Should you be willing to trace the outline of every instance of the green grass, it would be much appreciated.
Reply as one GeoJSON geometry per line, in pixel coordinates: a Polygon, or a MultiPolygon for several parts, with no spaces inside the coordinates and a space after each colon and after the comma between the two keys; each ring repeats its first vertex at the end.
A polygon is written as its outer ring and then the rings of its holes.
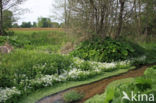
{"type": "Polygon", "coordinates": [[[53,86],[54,87],[45,88],[38,90],[35,92],[27,96],[22,96],[24,97],[20,99],[18,103],[27,103],[29,100],[29,103],[34,103],[40,99],[44,97],[55,93],[69,88],[80,85],[85,84],[86,84],[96,81],[112,76],[120,74],[128,71],[130,69],[121,69],[121,70],[110,72],[104,73],[100,75],[95,76],[97,77],[92,78],[82,81],[68,81],[64,83],[60,83],[53,86]]]}
{"type": "Polygon", "coordinates": [[[64,99],[66,103],[72,103],[82,99],[84,97],[83,93],[80,93],[74,90],[72,90],[70,91],[65,93],[64,95],[64,99]]]}
{"type": "Polygon", "coordinates": [[[0,43],[2,45],[7,41],[14,46],[14,47],[19,48],[30,50],[45,51],[45,52],[54,53],[58,53],[62,46],[68,42],[74,42],[77,38],[77,36],[75,35],[70,35],[62,31],[21,31],[15,30],[14,33],[14,35],[7,37],[0,37],[0,42],[3,39],[5,39],[5,41],[1,42],[0,43]]]}

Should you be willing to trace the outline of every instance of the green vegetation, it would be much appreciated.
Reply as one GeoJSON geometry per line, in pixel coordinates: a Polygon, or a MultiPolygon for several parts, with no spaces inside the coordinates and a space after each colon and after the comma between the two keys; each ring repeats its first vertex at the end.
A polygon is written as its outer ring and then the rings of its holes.
{"type": "Polygon", "coordinates": [[[36,22],[30,23],[32,22],[22,22],[22,24],[21,25],[15,24],[17,25],[13,25],[13,27],[16,26],[14,27],[28,28],[34,27],[34,28],[38,27],[43,28],[59,28],[61,25],[60,24],[56,22],[52,22],[50,18],[47,18],[42,17],[38,18],[38,21],[36,22]]]}
{"type": "Polygon", "coordinates": [[[86,60],[98,61],[103,62],[108,62],[119,61],[128,59],[136,57],[144,54],[143,49],[136,44],[135,44],[121,40],[114,40],[110,38],[101,39],[99,38],[94,38],[94,36],[92,40],[88,40],[81,43],[71,54],[71,55],[76,56],[82,58],[86,60]]]}
{"type": "Polygon", "coordinates": [[[69,70],[69,66],[71,65],[72,61],[72,59],[71,58],[67,56],[63,56],[56,54],[51,54],[41,53],[33,51],[23,50],[17,50],[12,53],[7,55],[0,55],[1,61],[0,71],[1,71],[0,79],[1,85],[0,83],[0,87],[11,87],[16,86],[22,81],[26,81],[26,79],[33,79],[37,77],[42,75],[46,75],[59,74],[63,72],[63,70],[69,70]]]}
{"type": "Polygon", "coordinates": [[[145,52],[147,56],[147,63],[155,63],[156,61],[156,43],[154,42],[150,42],[148,43],[139,43],[144,49],[145,47],[145,52]]]}
{"type": "Polygon", "coordinates": [[[64,94],[64,99],[66,103],[72,103],[82,99],[84,95],[82,93],[78,93],[78,92],[73,90],[71,91],[70,91],[64,94]]]}
{"type": "Polygon", "coordinates": [[[14,35],[10,36],[4,36],[0,37],[0,45],[4,45],[5,43],[6,42],[7,42],[17,48],[21,48],[29,50],[36,50],[50,52],[50,53],[52,52],[54,53],[59,52],[60,48],[67,42],[71,42],[74,41],[76,36],[75,37],[73,36],[68,35],[64,32],[58,31],[22,31],[18,30],[20,31],[15,31],[14,35]]]}
{"type": "Polygon", "coordinates": [[[0,54],[1,61],[0,62],[0,88],[2,92],[0,97],[0,101],[3,102],[16,102],[19,100],[17,99],[13,99],[19,97],[23,95],[32,93],[32,92],[44,87],[49,87],[62,82],[76,80],[85,80],[98,74],[100,74],[104,72],[108,72],[118,70],[123,67],[127,68],[131,66],[131,64],[126,62],[120,63],[104,64],[96,62],[86,61],[85,61],[78,58],[74,58],[67,55],[56,54],[54,54],[58,52],[60,48],[59,47],[56,51],[51,49],[48,53],[45,49],[50,49],[46,46],[48,45],[53,48],[53,46],[57,44],[57,45],[61,47],[65,42],[70,41],[66,34],[64,32],[46,31],[40,31],[36,32],[32,31],[16,31],[14,35],[10,36],[4,36],[0,37],[1,45],[3,45],[6,41],[14,47],[14,49],[11,53],[7,54],[0,54]],[[7,98],[5,98],[1,95],[6,95],[7,98]],[[40,49],[42,46],[44,49],[40,49]],[[7,96],[7,93],[11,94],[7,96]],[[99,65],[99,67],[96,66],[99,65]]]}
{"type": "MultiPolygon", "coordinates": [[[[133,62],[139,61],[136,63],[145,62],[146,58],[134,58],[133,60],[129,60],[117,62],[107,63],[103,63],[92,61],[87,61],[67,55],[55,54],[59,52],[61,46],[65,44],[66,42],[75,40],[75,36],[69,37],[66,33],[62,32],[52,31],[15,31],[14,35],[10,36],[4,36],[0,38],[1,44],[2,46],[6,42],[14,46],[14,50],[10,54],[6,54],[0,55],[1,60],[0,63],[0,82],[1,82],[0,86],[1,91],[3,91],[2,95],[11,94],[5,97],[1,96],[0,101],[6,101],[7,103],[19,101],[18,97],[23,97],[33,92],[42,88],[51,87],[49,91],[57,92],[52,89],[56,87],[54,86],[66,82],[72,83],[68,87],[74,86],[85,83],[88,83],[88,79],[104,73],[105,76],[100,77],[106,77],[116,74],[122,73],[123,68],[123,72],[128,70],[132,66],[133,62]],[[54,46],[58,46],[58,48],[54,50],[54,46]],[[74,83],[68,81],[81,81],[79,82],[72,82],[74,83]],[[53,48],[50,51],[49,48],[53,48]],[[49,50],[47,53],[47,49],[49,50]]],[[[24,99],[24,101],[32,101],[32,103],[44,96],[47,96],[51,92],[45,92],[44,94],[40,93],[30,97],[27,97],[33,99],[31,100],[24,99]],[[40,94],[42,96],[35,96],[40,94]]],[[[108,39],[109,42],[115,42],[111,39],[108,39]]],[[[58,91],[62,89],[61,88],[56,90],[58,91]]],[[[62,87],[62,88],[68,88],[66,87],[62,87]]]]}
{"type": "MultiPolygon", "coordinates": [[[[58,14],[56,18],[48,17],[38,17],[38,22],[29,22],[23,21],[21,25],[18,25],[16,14],[25,12],[19,7],[24,7],[21,4],[28,0],[0,0],[0,102],[5,103],[33,103],[45,96],[66,89],[70,87],[88,83],[125,72],[136,67],[144,64],[155,63],[156,61],[156,45],[155,41],[156,27],[156,23],[155,0],[85,0],[85,2],[78,0],[67,0],[61,1],[57,0],[53,5],[56,10],[53,13],[58,14]],[[50,20],[58,19],[61,24],[50,20]],[[60,10],[65,12],[60,15],[60,10]],[[17,27],[18,28],[10,29],[13,27],[17,27]],[[66,55],[65,54],[71,52],[71,53],[66,55]],[[61,27],[65,28],[57,29],[61,27]]],[[[112,83],[106,88],[106,92],[104,94],[95,96],[86,102],[88,103],[130,103],[126,100],[121,100],[124,91],[130,96],[131,90],[138,94],[143,93],[149,94],[150,93],[156,94],[156,66],[146,69],[144,77],[124,79],[121,81],[116,81],[112,83]]],[[[71,91],[64,94],[64,99],[67,103],[74,102],[81,99],[84,96],[78,91],[71,91]]],[[[37,5],[38,1],[33,3],[37,5]]],[[[34,9],[29,11],[35,11],[34,9]]]]}
{"type": "MultiPolygon", "coordinates": [[[[111,103],[109,102],[114,103],[138,103],[138,102],[132,101],[131,102],[127,100],[122,100],[123,95],[122,92],[123,91],[127,93],[129,97],[130,95],[131,97],[131,93],[132,91],[137,94],[139,91],[139,94],[151,94],[151,93],[155,95],[156,95],[156,79],[155,81],[156,75],[156,65],[154,66],[153,66],[149,68],[145,71],[144,76],[136,78],[131,78],[120,80],[113,82],[107,86],[105,93],[101,95],[97,95],[90,99],[85,102],[86,103],[111,103]]],[[[146,103],[148,102],[142,101],[139,102],[140,103],[146,103]]],[[[156,101],[152,102],[153,103],[156,101]]]]}

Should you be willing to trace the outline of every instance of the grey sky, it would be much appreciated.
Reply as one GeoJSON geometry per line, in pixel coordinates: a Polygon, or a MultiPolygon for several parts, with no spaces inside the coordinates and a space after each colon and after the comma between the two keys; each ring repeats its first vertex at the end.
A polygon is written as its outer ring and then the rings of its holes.
{"type": "MultiPolygon", "coordinates": [[[[23,8],[29,9],[29,12],[25,13],[21,15],[20,14],[20,19],[18,20],[18,24],[21,24],[21,22],[26,21],[26,22],[31,21],[31,22],[36,21],[37,21],[37,18],[40,17],[49,17],[53,15],[53,16],[57,14],[54,13],[54,10],[57,10],[52,6],[55,2],[55,0],[27,0],[27,1],[23,3],[20,7],[23,8]]],[[[54,20],[57,21],[59,20],[54,20]]]]}

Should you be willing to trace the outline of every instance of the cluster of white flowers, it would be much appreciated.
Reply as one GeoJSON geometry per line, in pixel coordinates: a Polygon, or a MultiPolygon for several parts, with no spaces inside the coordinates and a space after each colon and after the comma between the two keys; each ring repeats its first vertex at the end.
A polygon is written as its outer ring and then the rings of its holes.
{"type": "Polygon", "coordinates": [[[90,73],[90,71],[83,71],[79,69],[75,68],[71,70],[68,72],[68,77],[66,78],[71,79],[76,79],[81,77],[79,76],[88,76],[90,73]]]}
{"type": "MultiPolygon", "coordinates": [[[[131,64],[131,61],[130,60],[127,60],[118,62],[105,63],[92,61],[88,61],[88,62],[91,66],[95,72],[99,72],[103,70],[108,70],[109,69],[116,68],[116,67],[121,65],[122,66],[127,66],[131,64]]],[[[81,59],[76,57],[75,59],[74,57],[74,63],[78,65],[81,65],[84,61],[85,63],[85,61],[81,59]]]]}
{"type": "Polygon", "coordinates": [[[111,63],[107,63],[95,62],[91,62],[90,60],[90,64],[94,67],[92,68],[99,69],[106,69],[115,68],[117,64],[118,63],[113,62],[111,63]]]}
{"type": "Polygon", "coordinates": [[[31,80],[31,84],[36,85],[42,85],[46,87],[48,86],[52,86],[54,81],[62,81],[58,76],[50,75],[45,75],[40,78],[38,78],[31,80]]]}
{"type": "Polygon", "coordinates": [[[17,87],[14,87],[10,88],[0,88],[0,102],[4,102],[9,99],[13,97],[15,95],[20,95],[22,93],[17,89],[15,88],[17,87]]]}

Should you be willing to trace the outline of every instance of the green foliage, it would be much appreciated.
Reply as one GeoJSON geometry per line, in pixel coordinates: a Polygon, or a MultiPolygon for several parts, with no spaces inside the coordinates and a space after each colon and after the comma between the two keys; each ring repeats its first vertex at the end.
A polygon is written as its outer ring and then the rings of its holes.
{"type": "Polygon", "coordinates": [[[21,27],[24,28],[31,28],[32,26],[31,22],[22,22],[21,27]]]}
{"type": "Polygon", "coordinates": [[[147,89],[151,89],[152,82],[151,79],[145,78],[141,77],[143,78],[137,78],[136,80],[136,84],[135,84],[137,88],[141,91],[146,91],[147,89]]]}
{"type": "Polygon", "coordinates": [[[3,19],[4,23],[3,24],[3,28],[6,28],[4,29],[12,27],[12,23],[15,21],[13,15],[13,13],[12,12],[8,10],[4,10],[3,13],[3,19]]]}
{"type": "MultiPolygon", "coordinates": [[[[4,45],[5,43],[6,42],[7,42],[13,46],[19,48],[23,47],[25,45],[31,43],[27,41],[17,40],[16,37],[3,36],[1,37],[0,38],[0,45],[4,45]]],[[[12,32],[8,32],[7,35],[14,35],[14,33],[12,32]]]]}
{"type": "Polygon", "coordinates": [[[0,45],[4,45],[5,43],[6,42],[7,42],[13,46],[13,47],[17,48],[21,48],[29,50],[36,50],[45,51],[50,53],[54,53],[59,52],[60,48],[67,42],[69,42],[76,38],[74,37],[68,36],[65,32],[53,31],[43,31],[45,30],[41,31],[19,31],[21,30],[17,31],[11,32],[10,33],[11,36],[0,36],[0,45]]]}
{"type": "Polygon", "coordinates": [[[59,74],[64,72],[64,70],[69,70],[69,66],[71,65],[72,61],[72,59],[68,56],[63,56],[56,54],[50,54],[40,53],[33,51],[17,50],[12,53],[7,55],[0,55],[1,60],[0,69],[0,87],[6,87],[15,86],[14,84],[18,85],[18,84],[21,80],[32,79],[38,76],[42,75],[46,75],[59,74]],[[13,80],[15,81],[10,81],[13,80]]]}
{"type": "Polygon", "coordinates": [[[51,27],[51,22],[50,18],[38,18],[38,27],[51,27]]]}
{"type": "Polygon", "coordinates": [[[78,93],[78,92],[73,90],[71,91],[70,91],[64,94],[64,99],[66,103],[73,103],[83,98],[84,95],[82,93],[78,93]]]}
{"type": "Polygon", "coordinates": [[[89,62],[85,61],[87,62],[83,62],[80,66],[80,69],[83,71],[88,71],[92,69],[92,68],[89,62]]]}
{"type": "MultiPolygon", "coordinates": [[[[106,38],[103,40],[99,38],[92,38],[94,39],[85,41],[78,46],[80,47],[77,47],[72,53],[71,51],[71,55],[76,56],[82,58],[86,60],[90,60],[104,62],[109,62],[121,60],[124,60],[138,56],[144,53],[140,52],[139,53],[138,46],[137,47],[135,43],[135,45],[129,42],[124,41],[120,41],[114,40],[110,38],[106,38]]],[[[141,48],[140,46],[139,48],[141,48]]]]}

